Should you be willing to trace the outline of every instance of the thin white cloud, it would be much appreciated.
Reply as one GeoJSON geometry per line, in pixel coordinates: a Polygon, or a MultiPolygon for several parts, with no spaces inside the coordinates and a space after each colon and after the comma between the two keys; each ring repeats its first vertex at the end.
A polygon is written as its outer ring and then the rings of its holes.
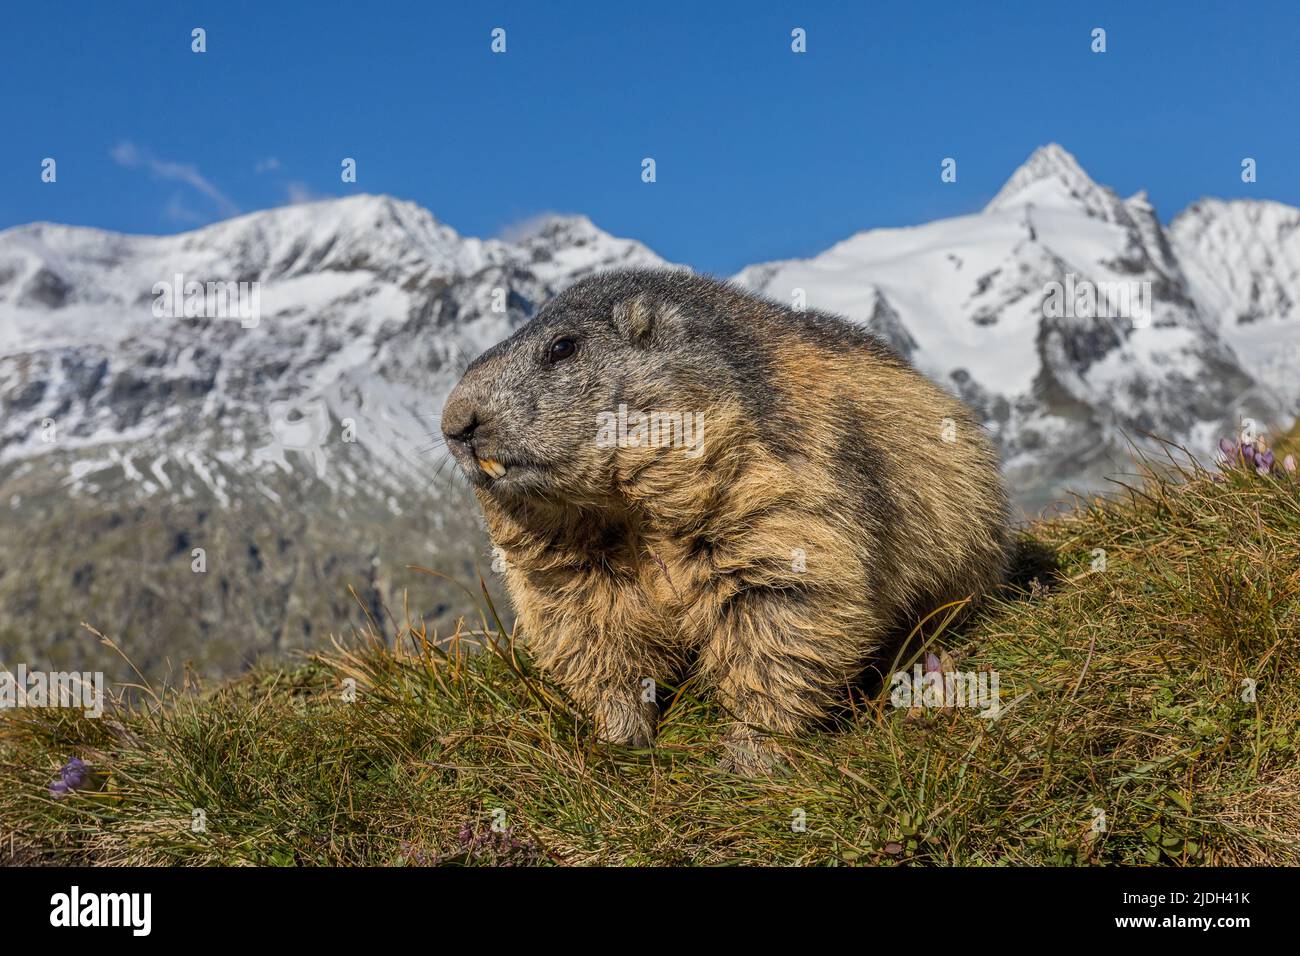
{"type": "Polygon", "coordinates": [[[206,217],[186,205],[180,196],[173,194],[164,210],[164,217],[189,224],[203,224],[209,221],[211,217],[206,217]]]}
{"type": "Polygon", "coordinates": [[[311,189],[308,185],[300,181],[290,181],[286,186],[287,203],[291,205],[316,201],[325,197],[311,189]]]}
{"type": "Polygon", "coordinates": [[[255,173],[260,174],[265,172],[279,170],[281,166],[280,160],[276,157],[272,156],[257,161],[254,167],[255,173]]]}
{"type": "Polygon", "coordinates": [[[191,164],[161,160],[129,141],[122,141],[110,150],[111,159],[126,168],[144,168],[160,179],[183,182],[213,202],[224,216],[238,215],[239,208],[191,164]]]}

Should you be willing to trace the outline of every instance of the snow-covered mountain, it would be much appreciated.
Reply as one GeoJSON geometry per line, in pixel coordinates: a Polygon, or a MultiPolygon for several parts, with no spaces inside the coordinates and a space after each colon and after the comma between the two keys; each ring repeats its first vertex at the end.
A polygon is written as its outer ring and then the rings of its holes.
{"type": "Polygon", "coordinates": [[[1296,394],[1300,387],[1300,248],[1300,209],[1269,201],[1225,201],[1208,199],[1195,203],[1172,220],[1169,232],[1194,300],[1206,314],[1218,320],[1220,335],[1229,343],[1250,374],[1273,387],[1291,402],[1290,409],[1294,414],[1296,394]]]}
{"type": "MultiPolygon", "coordinates": [[[[308,645],[355,616],[346,588],[377,618],[404,608],[410,563],[465,577],[488,563],[472,500],[439,464],[436,416],[465,361],[527,320],[546,299],[589,272],[621,266],[669,266],[641,243],[608,235],[581,216],[546,217],[510,241],[464,238],[415,204],[375,195],[262,211],[177,236],[144,237],[41,223],[0,231],[0,510],[12,532],[0,548],[0,655],[84,663],[80,619],[117,633],[141,664],[197,658],[209,669],[233,670],[258,651],[308,645]],[[228,302],[208,282],[230,283],[228,302]]],[[[1124,200],[1091,180],[1068,153],[1054,144],[1036,151],[981,213],[910,228],[865,231],[812,258],[752,265],[734,279],[781,301],[800,301],[862,321],[976,409],[1002,445],[1010,481],[1027,509],[1126,468],[1128,442],[1150,431],[1204,453],[1243,416],[1274,428],[1290,425],[1300,402],[1300,210],[1268,202],[1205,200],[1163,227],[1143,193],[1124,200]],[[1094,290],[1091,312],[1075,291],[1094,290]]],[[[416,613],[446,616],[421,582],[416,613]]]]}
{"type": "Polygon", "coordinates": [[[873,327],[928,374],[967,399],[1001,443],[1008,478],[1022,503],[1035,507],[1069,489],[1094,488],[1103,476],[1130,469],[1128,449],[1148,433],[1184,444],[1192,453],[1210,455],[1216,435],[1232,433],[1243,417],[1265,426],[1285,427],[1294,419],[1300,399],[1300,311],[1290,305],[1300,290],[1300,241],[1293,233],[1300,211],[1271,203],[1210,201],[1196,205],[1165,230],[1143,192],[1125,200],[1091,180],[1070,154],[1055,144],[1038,149],[980,213],[910,228],[872,230],[857,234],[810,259],[760,264],[744,269],[735,280],[785,302],[806,298],[807,305],[847,315],[873,327]]]}
{"type": "MultiPolygon", "coordinates": [[[[609,237],[583,217],[551,217],[517,244],[460,237],[423,208],[386,197],[363,196],[259,212],[171,238],[125,236],[90,229],[38,224],[0,232],[0,399],[8,413],[0,423],[0,463],[26,460],[53,450],[76,449],[187,467],[217,494],[222,466],[269,459],[284,468],[284,455],[263,426],[270,406],[325,404],[335,421],[354,420],[356,442],[372,453],[403,457],[413,451],[408,438],[429,432],[429,414],[460,363],[503,336],[547,298],[585,272],[622,265],[665,266],[664,261],[636,242],[609,237]],[[202,315],[156,314],[157,282],[183,288],[190,282],[257,282],[257,322],[203,297],[202,315]],[[40,424],[48,420],[57,428],[54,442],[40,424]]],[[[96,471],[87,457],[74,484],[93,480],[96,471]]],[[[158,483],[145,478],[141,490],[151,494],[158,483]]]]}

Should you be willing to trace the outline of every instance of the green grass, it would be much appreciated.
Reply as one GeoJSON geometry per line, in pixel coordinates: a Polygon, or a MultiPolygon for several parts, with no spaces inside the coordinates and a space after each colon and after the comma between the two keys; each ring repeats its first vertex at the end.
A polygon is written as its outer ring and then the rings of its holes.
{"type": "Polygon", "coordinates": [[[785,745],[789,766],[771,777],[747,780],[715,770],[724,715],[687,685],[663,714],[657,748],[644,754],[598,746],[588,723],[531,667],[523,647],[488,653],[440,652],[417,625],[380,639],[373,633],[291,668],[257,672],[220,688],[140,695],[138,703],[95,722],[68,711],[13,710],[0,719],[0,861],[11,845],[23,862],[115,864],[847,864],[1300,864],[1300,482],[1235,472],[1218,481],[1204,473],[1155,480],[1030,529],[1029,541],[1056,554],[1061,569],[1053,579],[990,603],[941,642],[961,670],[997,669],[1003,714],[989,721],[966,709],[905,712],[877,695],[860,699],[840,726],[785,745]],[[80,756],[98,772],[91,786],[58,801],[45,788],[71,756],[80,756]],[[206,812],[206,833],[191,830],[194,809],[206,812]],[[1245,679],[1258,682],[1255,701],[1242,700],[1245,679]],[[356,681],[356,702],[343,700],[346,679],[356,681]],[[1093,570],[1097,549],[1105,552],[1105,570],[1093,570]]]}

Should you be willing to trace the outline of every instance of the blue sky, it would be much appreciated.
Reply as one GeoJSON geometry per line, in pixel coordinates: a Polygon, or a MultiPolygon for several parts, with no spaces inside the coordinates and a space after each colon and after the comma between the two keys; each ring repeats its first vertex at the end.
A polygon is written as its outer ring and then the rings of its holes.
{"type": "Polygon", "coordinates": [[[712,3],[303,3],[223,3],[32,3],[7,5],[0,41],[0,227],[44,219],[132,232],[166,233],[306,197],[378,191],[417,201],[465,235],[492,236],[545,211],[583,212],[611,233],[638,238],[669,259],[725,274],[753,261],[812,254],[863,228],[911,224],[978,210],[1037,145],[1058,140],[1098,180],[1126,195],[1146,187],[1165,220],[1201,195],[1269,198],[1300,205],[1300,5],[1190,2],[712,3]],[[1241,183],[1239,162],[1247,155],[1258,161],[1258,182],[1241,183]],[[58,160],[58,182],[41,183],[39,164],[47,156],[58,160]],[[507,29],[507,54],[490,53],[490,30],[507,29]],[[357,158],[358,183],[339,181],[344,156],[357,158]],[[958,182],[940,182],[939,162],[957,158],[958,182]],[[190,30],[205,27],[209,51],[191,53],[190,30]],[[793,27],[807,29],[808,53],[789,50],[793,27]],[[1107,29],[1107,53],[1090,52],[1092,28],[1107,29]],[[656,159],[658,182],[642,183],[640,162],[656,159]]]}

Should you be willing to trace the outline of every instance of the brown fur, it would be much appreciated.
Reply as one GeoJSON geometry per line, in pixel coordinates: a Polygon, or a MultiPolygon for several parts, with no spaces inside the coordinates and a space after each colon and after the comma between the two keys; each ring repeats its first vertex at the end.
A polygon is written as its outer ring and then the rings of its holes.
{"type": "MultiPolygon", "coordinates": [[[[591,439],[568,451],[564,470],[579,477],[515,488],[485,479],[474,458],[509,458],[510,441],[496,431],[454,451],[473,480],[494,542],[507,555],[507,587],[537,662],[593,714],[604,740],[645,746],[654,739],[657,711],[642,681],[673,681],[691,661],[735,721],[727,741],[730,764],[752,772],[773,760],[770,734],[795,735],[828,712],[868,663],[917,620],[947,601],[980,594],[1000,579],[1006,563],[1006,507],[992,447],[961,404],[866,335],[702,279],[665,280],[636,272],[584,302],[633,346],[606,346],[605,333],[586,332],[581,344],[607,361],[591,379],[580,368],[567,373],[567,402],[585,406],[600,375],[618,378],[617,395],[594,395],[610,411],[618,398],[634,410],[686,409],[705,413],[705,441],[696,459],[671,446],[598,448],[591,439]],[[699,374],[696,351],[726,350],[728,338],[752,343],[759,359],[710,355],[727,374],[699,374]],[[793,549],[806,552],[806,571],[794,570],[793,549]],[[942,440],[945,418],[956,425],[955,442],[942,440]]],[[[477,362],[448,402],[443,429],[452,437],[470,414],[507,418],[495,380],[567,329],[563,296],[500,350],[477,362]]],[[[564,294],[581,302],[581,287],[564,294]]]]}

